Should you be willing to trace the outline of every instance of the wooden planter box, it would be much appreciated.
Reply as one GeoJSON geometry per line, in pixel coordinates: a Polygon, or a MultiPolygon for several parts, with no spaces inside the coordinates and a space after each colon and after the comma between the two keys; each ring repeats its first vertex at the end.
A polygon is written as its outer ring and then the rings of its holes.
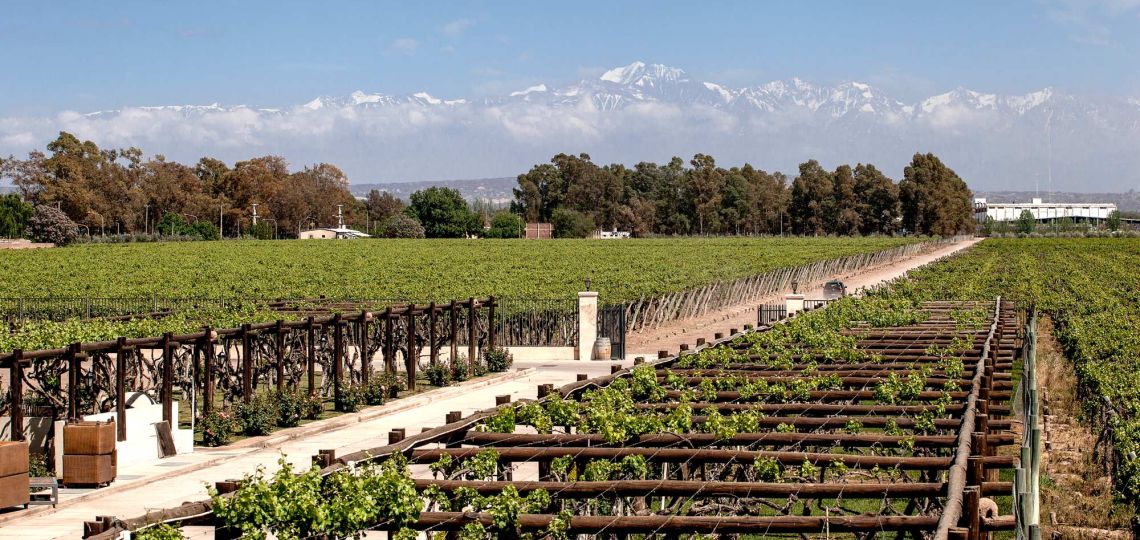
{"type": "Polygon", "coordinates": [[[0,477],[0,508],[4,508],[21,505],[26,506],[30,498],[29,477],[26,471],[22,473],[5,476],[0,477]]]}
{"type": "Polygon", "coordinates": [[[102,455],[63,455],[63,483],[68,486],[81,485],[100,485],[109,483],[114,480],[117,470],[116,463],[117,453],[102,455]]]}
{"type": "Polygon", "coordinates": [[[9,441],[0,441],[0,477],[6,477],[19,474],[27,475],[29,468],[29,450],[28,443],[24,441],[13,442],[9,441]]]}
{"type": "Polygon", "coordinates": [[[116,438],[116,428],[113,421],[103,422],[93,422],[84,421],[70,423],[64,426],[63,433],[64,455],[109,455],[115,450],[116,438]]]}

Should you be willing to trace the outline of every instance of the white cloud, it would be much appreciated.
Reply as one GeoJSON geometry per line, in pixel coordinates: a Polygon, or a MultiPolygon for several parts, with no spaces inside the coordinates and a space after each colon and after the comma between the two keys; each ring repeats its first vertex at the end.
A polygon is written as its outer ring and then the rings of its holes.
{"type": "Polygon", "coordinates": [[[441,29],[443,33],[453,38],[461,36],[464,32],[476,23],[470,19],[459,19],[446,23],[441,29]]]}
{"type": "Polygon", "coordinates": [[[390,49],[396,52],[407,54],[412,54],[419,48],[420,44],[418,40],[411,38],[404,37],[395,39],[390,46],[390,49]]]}

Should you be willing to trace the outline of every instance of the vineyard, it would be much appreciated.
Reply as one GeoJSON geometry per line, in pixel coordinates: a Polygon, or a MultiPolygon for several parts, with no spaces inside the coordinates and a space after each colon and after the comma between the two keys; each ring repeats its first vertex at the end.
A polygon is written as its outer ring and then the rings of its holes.
{"type": "Polygon", "coordinates": [[[1140,365],[1140,239],[989,239],[965,253],[912,273],[910,278],[881,293],[888,298],[925,299],[984,299],[998,293],[1026,304],[1035,304],[1041,312],[1051,314],[1057,326],[1056,333],[1068,356],[1075,364],[1087,419],[1100,434],[1098,445],[1093,451],[1115,479],[1118,495],[1134,506],[1140,498],[1140,365]]]}
{"type": "Polygon", "coordinates": [[[998,475],[1019,465],[1016,459],[998,451],[1016,441],[1011,429],[1012,364],[1019,348],[1019,312],[1009,302],[914,302],[907,300],[845,300],[764,331],[741,333],[697,350],[558,388],[539,387],[540,399],[506,403],[470,416],[448,413],[447,424],[407,438],[401,431],[389,434],[389,444],[342,457],[323,450],[307,472],[284,466],[270,477],[260,473],[214,485],[211,498],[131,519],[88,524],[105,539],[126,528],[157,535],[171,524],[213,524],[223,535],[255,537],[268,532],[280,538],[349,537],[370,530],[384,530],[399,538],[413,538],[417,531],[456,533],[460,538],[513,537],[531,534],[564,539],[577,534],[758,534],[762,536],[821,534],[862,537],[884,531],[959,538],[1016,527],[1008,496],[1014,487],[998,475]],[[1001,517],[982,517],[981,498],[998,497],[1001,517]]]}
{"type": "Polygon", "coordinates": [[[298,241],[247,241],[76,246],[64,249],[12,251],[0,254],[0,297],[81,297],[162,296],[264,298],[310,298],[314,297],[396,299],[422,302],[493,295],[535,298],[569,298],[582,288],[588,278],[606,301],[618,303],[833,258],[872,252],[919,241],[913,238],[870,237],[866,238],[681,238],[615,241],[568,240],[548,241],[502,240],[377,240],[342,242],[298,241]],[[702,264],[689,264],[699,258],[702,264]]]}

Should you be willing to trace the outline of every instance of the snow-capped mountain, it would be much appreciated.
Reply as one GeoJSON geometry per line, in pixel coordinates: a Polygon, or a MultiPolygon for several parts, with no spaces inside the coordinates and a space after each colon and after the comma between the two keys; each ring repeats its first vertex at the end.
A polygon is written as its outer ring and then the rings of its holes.
{"type": "Polygon", "coordinates": [[[444,177],[502,176],[516,174],[558,152],[589,152],[597,160],[633,163],[704,152],[731,166],[748,161],[763,168],[793,172],[796,164],[812,157],[832,166],[840,162],[872,162],[897,176],[914,151],[937,152],[971,182],[990,189],[1031,189],[1036,186],[1075,190],[1089,187],[1087,181],[1109,182],[1095,187],[1107,190],[1140,186],[1140,97],[1090,98],[1047,88],[1018,95],[1001,95],[960,88],[913,102],[902,102],[881,88],[854,80],[828,87],[796,78],[740,88],[698,79],[676,67],[636,62],[570,83],[540,82],[502,95],[474,98],[437,96],[425,91],[399,95],[362,91],[314,98],[306,102],[278,108],[218,104],[134,107],[85,114],[65,112],[51,118],[0,118],[0,153],[18,153],[41,147],[59,130],[67,130],[109,146],[134,146],[175,157],[185,151],[191,159],[208,154],[239,160],[260,153],[279,153],[296,162],[328,161],[339,164],[358,182],[444,177]]]}

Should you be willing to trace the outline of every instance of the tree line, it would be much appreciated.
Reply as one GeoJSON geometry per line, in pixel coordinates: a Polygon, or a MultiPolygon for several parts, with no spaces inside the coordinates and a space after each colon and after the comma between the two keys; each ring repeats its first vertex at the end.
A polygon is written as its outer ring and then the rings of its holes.
{"type": "Polygon", "coordinates": [[[551,222],[558,237],[586,237],[599,229],[628,231],[637,236],[746,234],[855,235],[911,233],[949,235],[973,230],[973,210],[966,184],[933,154],[916,154],[897,183],[871,164],[841,165],[831,172],[813,160],[803,163],[791,182],[784,173],[763,171],[748,164],[724,169],[710,155],[698,154],[687,164],[677,156],[664,165],[644,161],[630,168],[620,164],[596,165],[587,154],[560,154],[520,175],[509,210],[467,202],[457,190],[437,186],[415,192],[405,202],[389,193],[372,190],[360,201],[349,192],[347,176],[333,164],[319,163],[291,171],[282,156],[259,156],[230,165],[206,156],[192,166],[170,161],[160,154],[146,159],[139,148],[103,149],[63,131],[43,152],[33,151],[24,159],[0,159],[0,173],[21,191],[0,200],[0,236],[19,236],[36,222],[38,229],[51,228],[54,241],[65,240],[73,228],[91,235],[147,233],[208,239],[248,235],[259,238],[296,237],[303,229],[336,225],[339,206],[345,224],[379,237],[519,237],[527,222],[551,222]],[[259,222],[252,222],[255,203],[259,222]]]}
{"type": "Polygon", "coordinates": [[[789,182],[787,176],[779,172],[770,173],[747,164],[727,169],[717,166],[712,156],[698,153],[687,165],[677,156],[664,165],[644,161],[631,168],[618,164],[599,166],[586,155],[557,154],[549,163],[537,165],[518,177],[511,209],[529,221],[552,222],[557,236],[585,236],[597,229],[629,231],[635,235],[782,234],[813,235],[895,234],[900,233],[951,235],[974,230],[972,196],[964,181],[933,154],[916,154],[897,183],[871,164],[842,165],[830,172],[813,159],[800,165],[798,175],[789,182]]]}

